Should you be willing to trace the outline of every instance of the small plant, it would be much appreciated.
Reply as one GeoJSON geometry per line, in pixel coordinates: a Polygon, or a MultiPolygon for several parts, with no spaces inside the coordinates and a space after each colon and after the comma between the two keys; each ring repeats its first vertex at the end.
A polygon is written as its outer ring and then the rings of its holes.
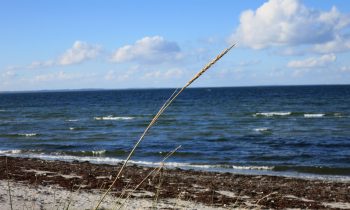
{"type": "Polygon", "coordinates": [[[129,160],[134,153],[136,149],[150,129],[153,126],[160,116],[165,110],[180,94],[182,92],[196,80],[204,73],[213,65],[219,60],[229,51],[236,45],[234,44],[228,48],[223,51],[203,68],[191,79],[177,92],[175,89],[175,91],[159,110],[158,112],[151,121],[142,134],[139,139],[135,144],[133,148],[124,162],[117,175],[112,183],[106,191],[98,202],[95,208],[95,210],[97,210],[102,202],[115,184],[119,178],[129,160]]]}

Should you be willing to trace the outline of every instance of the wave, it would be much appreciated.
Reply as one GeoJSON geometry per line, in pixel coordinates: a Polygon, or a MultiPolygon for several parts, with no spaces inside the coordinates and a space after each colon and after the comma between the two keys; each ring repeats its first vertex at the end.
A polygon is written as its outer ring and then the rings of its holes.
{"type": "Polygon", "coordinates": [[[255,128],[254,131],[259,132],[263,132],[270,131],[270,129],[266,127],[261,127],[263,128],[255,128]]]}
{"type": "Polygon", "coordinates": [[[95,120],[130,120],[135,118],[133,117],[127,117],[129,116],[123,117],[115,117],[111,115],[107,116],[99,117],[94,117],[95,120]]]}
{"type": "Polygon", "coordinates": [[[29,137],[36,136],[39,134],[35,133],[25,133],[21,134],[17,134],[18,136],[22,136],[29,137]]]}
{"type": "MultiPolygon", "coordinates": [[[[78,161],[88,161],[92,163],[99,163],[115,165],[124,162],[124,159],[117,158],[111,157],[102,157],[98,155],[104,154],[107,150],[93,151],[80,151],[83,153],[91,153],[96,156],[82,156],[68,155],[64,155],[57,153],[50,154],[38,153],[32,153],[35,151],[13,150],[0,150],[0,154],[8,155],[9,156],[22,157],[37,158],[49,160],[78,161]]],[[[271,166],[243,166],[216,164],[211,165],[207,164],[198,164],[178,162],[165,162],[164,165],[167,167],[173,168],[177,167],[181,168],[214,169],[221,169],[219,168],[238,170],[272,170],[275,168],[271,166]]],[[[128,164],[132,164],[148,166],[154,166],[154,167],[162,165],[161,162],[144,161],[136,160],[130,160],[128,164]]]]}
{"type": "Polygon", "coordinates": [[[275,168],[272,166],[232,166],[233,169],[242,170],[272,170],[275,168]]]}
{"type": "Polygon", "coordinates": [[[6,110],[0,110],[0,112],[6,112],[6,110]]]}
{"type": "Polygon", "coordinates": [[[280,116],[287,116],[292,114],[292,112],[260,112],[256,113],[253,115],[254,117],[263,116],[267,117],[280,116]]]}
{"type": "Polygon", "coordinates": [[[343,117],[346,116],[342,113],[337,112],[333,113],[316,113],[298,112],[258,112],[252,115],[255,117],[274,117],[291,116],[309,118],[319,118],[327,116],[339,117],[343,117]]]}
{"type": "Polygon", "coordinates": [[[101,150],[97,151],[91,151],[93,155],[102,155],[106,153],[106,150],[101,150]]]}
{"type": "Polygon", "coordinates": [[[65,121],[69,122],[77,122],[79,120],[77,119],[70,119],[65,121]]]}
{"type": "Polygon", "coordinates": [[[326,115],[322,113],[319,114],[304,114],[304,117],[307,118],[318,118],[323,117],[326,115]]]}
{"type": "Polygon", "coordinates": [[[69,127],[68,129],[72,131],[78,131],[87,130],[87,128],[85,127],[69,127]]]}
{"type": "Polygon", "coordinates": [[[13,150],[0,150],[0,154],[18,154],[22,153],[22,150],[15,149],[13,150]]]}
{"type": "Polygon", "coordinates": [[[334,116],[337,117],[345,117],[340,113],[334,113],[334,116]]]}
{"type": "MultiPolygon", "coordinates": [[[[276,175],[298,177],[302,177],[310,179],[316,178],[317,179],[335,179],[339,180],[342,179],[350,181],[349,176],[350,172],[350,168],[334,168],[311,166],[307,167],[303,166],[258,166],[254,165],[249,166],[222,164],[211,165],[207,164],[201,164],[174,162],[165,162],[164,166],[170,168],[195,169],[199,170],[202,169],[208,171],[225,172],[255,174],[261,174],[276,175]]],[[[64,155],[57,153],[52,154],[34,153],[40,151],[4,150],[0,150],[0,155],[16,157],[37,158],[47,160],[58,160],[70,162],[74,161],[78,161],[82,162],[87,161],[92,163],[116,165],[124,162],[126,160],[120,158],[99,156],[86,156],[64,155]]],[[[144,166],[156,167],[163,164],[160,162],[142,161],[136,160],[130,160],[129,164],[134,164],[144,166]]]]}

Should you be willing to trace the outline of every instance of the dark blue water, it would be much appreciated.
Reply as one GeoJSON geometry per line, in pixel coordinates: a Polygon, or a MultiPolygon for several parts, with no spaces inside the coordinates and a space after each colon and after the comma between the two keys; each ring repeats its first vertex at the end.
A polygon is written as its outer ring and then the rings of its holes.
{"type": "MultiPolygon", "coordinates": [[[[159,162],[165,154],[182,144],[181,149],[171,157],[169,165],[175,166],[240,170],[256,170],[337,175],[350,176],[350,86],[292,86],[288,87],[203,88],[197,89],[187,89],[167,110],[143,141],[132,160],[136,163],[149,164],[159,162]]],[[[124,159],[153,116],[174,90],[170,89],[151,89],[145,90],[78,91],[70,92],[0,93],[0,155],[24,156],[70,160],[74,159],[98,162],[116,163],[124,159]]]]}

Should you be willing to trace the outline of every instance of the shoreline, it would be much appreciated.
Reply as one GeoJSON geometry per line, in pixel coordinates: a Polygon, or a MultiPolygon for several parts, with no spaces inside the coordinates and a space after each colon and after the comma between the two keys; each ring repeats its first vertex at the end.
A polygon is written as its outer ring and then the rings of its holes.
{"type": "MultiPolygon", "coordinates": [[[[158,173],[149,177],[131,197],[137,201],[144,199],[149,201],[157,197],[161,202],[157,204],[174,199],[183,202],[193,202],[185,204],[190,208],[196,208],[190,205],[203,205],[199,208],[270,208],[274,209],[289,208],[330,208],[345,209],[350,208],[350,182],[344,182],[333,180],[314,180],[299,178],[265,175],[249,175],[190,170],[185,170],[177,168],[164,168],[158,173]]],[[[106,189],[112,182],[120,165],[94,164],[86,161],[82,162],[75,161],[69,162],[54,160],[54,161],[31,158],[27,158],[0,156],[0,179],[2,183],[7,180],[19,189],[41,187],[47,188],[58,187],[62,190],[73,192],[79,189],[82,198],[84,193],[95,193],[97,198],[102,195],[101,190],[106,189]]],[[[113,188],[111,196],[119,196],[126,185],[131,190],[152,171],[152,167],[133,165],[128,165],[121,178],[113,188]]],[[[6,191],[1,196],[0,203],[6,204],[6,191]]],[[[89,203],[91,208],[95,203],[89,203]]]]}
{"type": "MultiPolygon", "coordinates": [[[[335,181],[344,182],[350,182],[350,174],[319,173],[292,171],[294,170],[288,171],[279,170],[279,165],[276,170],[274,166],[232,166],[232,168],[225,167],[221,167],[216,165],[203,165],[175,162],[166,162],[164,167],[168,169],[174,169],[178,168],[184,170],[191,170],[207,172],[229,173],[243,175],[247,175],[278,176],[291,178],[295,178],[317,180],[335,181]]],[[[11,150],[10,154],[6,152],[0,153],[0,157],[4,156],[16,158],[39,159],[49,161],[60,161],[67,162],[71,163],[76,161],[81,162],[89,162],[93,164],[105,164],[115,166],[122,163],[123,159],[116,158],[110,157],[105,157],[104,156],[105,160],[100,160],[101,156],[70,156],[72,155],[59,156],[40,154],[41,155],[33,154],[20,154],[20,149],[18,155],[16,150],[11,150]]],[[[157,162],[134,160],[130,160],[128,165],[136,165],[142,167],[152,167],[150,168],[158,167],[162,163],[157,162]]]]}

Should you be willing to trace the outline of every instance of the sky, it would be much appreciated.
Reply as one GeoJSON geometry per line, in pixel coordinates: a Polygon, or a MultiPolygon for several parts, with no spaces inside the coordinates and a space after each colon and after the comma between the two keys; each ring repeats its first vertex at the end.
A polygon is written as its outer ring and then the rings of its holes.
{"type": "Polygon", "coordinates": [[[181,87],[198,71],[232,43],[237,43],[235,47],[204,75],[194,83],[193,87],[250,86],[273,85],[350,84],[350,2],[342,0],[254,0],[243,1],[221,0],[179,0],[117,1],[69,0],[53,1],[39,0],[33,1],[5,0],[0,2],[0,91],[46,90],[98,88],[111,89],[181,87]]]}

